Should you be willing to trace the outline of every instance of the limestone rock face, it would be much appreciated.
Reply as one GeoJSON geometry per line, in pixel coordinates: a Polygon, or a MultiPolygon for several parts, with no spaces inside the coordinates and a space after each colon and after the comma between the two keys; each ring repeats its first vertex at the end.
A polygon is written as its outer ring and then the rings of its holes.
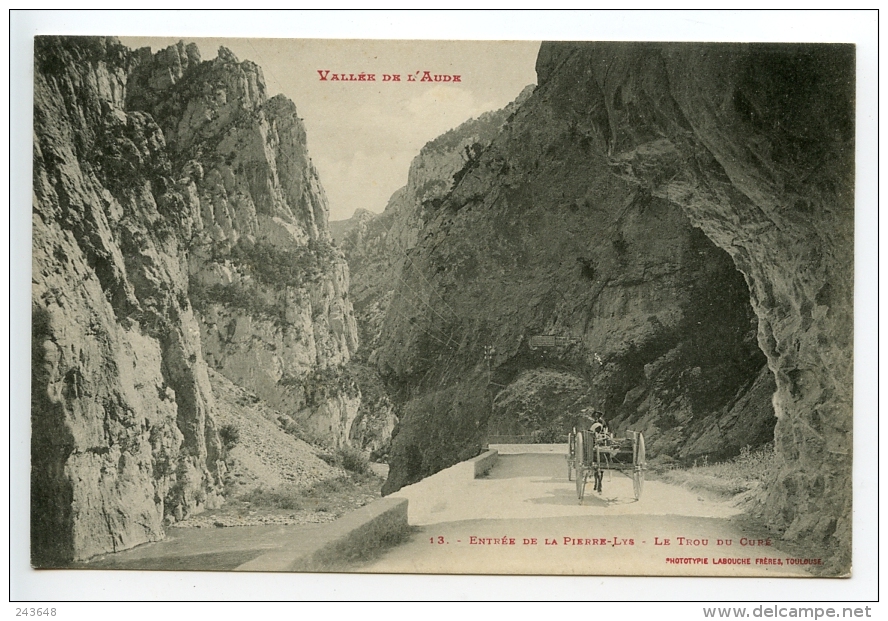
{"type": "Polygon", "coordinates": [[[514,418],[533,400],[525,388],[562,392],[556,403],[594,404],[611,416],[612,427],[644,430],[655,454],[687,459],[699,454],[726,456],[773,436],[781,466],[765,490],[758,512],[784,537],[824,548],[829,570],[841,573],[850,567],[853,292],[854,54],[850,46],[785,45],[543,44],[537,64],[539,86],[490,144],[458,174],[458,181],[443,200],[424,209],[418,243],[407,255],[416,273],[405,273],[385,316],[376,363],[405,404],[393,444],[388,492],[480,449],[490,421],[526,431],[556,418],[566,425],[572,412],[553,412],[540,419],[514,418]],[[458,439],[450,444],[442,428],[458,439]]]}
{"type": "Polygon", "coordinates": [[[365,209],[355,209],[355,211],[350,219],[338,221],[330,221],[328,223],[331,236],[336,243],[341,245],[342,241],[355,230],[359,229],[364,230],[368,222],[374,218],[376,214],[365,209]]]}
{"type": "Polygon", "coordinates": [[[407,185],[394,193],[382,214],[371,217],[368,211],[356,212],[352,219],[340,224],[341,238],[337,240],[347,259],[351,274],[351,296],[361,331],[362,353],[365,358],[372,358],[374,350],[378,348],[381,325],[395,288],[413,268],[407,253],[417,245],[424,226],[423,214],[426,209],[434,209],[454,186],[461,171],[482,152],[512,114],[533,91],[533,86],[528,86],[513,102],[501,110],[489,112],[467,122],[426,144],[410,165],[407,185]]]}
{"type": "MultiPolygon", "coordinates": [[[[486,147],[509,117],[532,92],[534,87],[529,86],[507,108],[484,114],[463,124],[428,143],[411,163],[407,185],[394,193],[382,214],[375,215],[365,210],[357,210],[351,219],[331,224],[336,241],[348,261],[351,278],[350,298],[354,305],[361,345],[356,358],[361,362],[352,368],[364,398],[352,434],[354,444],[371,450],[381,457],[388,454],[388,445],[398,421],[397,406],[392,402],[375,369],[382,325],[391,303],[405,279],[422,277],[416,273],[408,254],[419,242],[424,225],[423,214],[426,209],[435,209],[457,182],[457,175],[486,147]]],[[[431,313],[421,297],[429,294],[427,284],[420,281],[421,294],[410,302],[431,313]]],[[[409,296],[415,293],[405,290],[409,296]]]]}
{"type": "Polygon", "coordinates": [[[416,246],[406,254],[413,269],[402,273],[387,311],[374,361],[403,401],[401,420],[392,448],[388,492],[480,451],[484,440],[520,434],[548,441],[560,440],[574,425],[582,424],[581,409],[594,407],[605,412],[614,430],[644,430],[650,455],[689,460],[700,454],[728,457],[746,445],[767,442],[774,424],[770,395],[752,400],[748,395],[766,362],[756,342],[756,318],[750,306],[747,285],[728,254],[714,246],[678,207],[615,175],[604,157],[578,134],[578,120],[561,113],[562,102],[537,88],[495,136],[453,176],[456,183],[440,201],[427,201],[419,212],[422,225],[416,246]],[[706,435],[719,420],[726,429],[750,429],[731,441],[725,434],[706,435]],[[728,416],[742,400],[755,417],[728,416]],[[534,346],[542,335],[551,343],[534,346]]]}
{"type": "Polygon", "coordinates": [[[149,50],[130,51],[112,39],[47,37],[37,39],[35,77],[32,418],[32,561],[41,567],[62,564],[160,539],[165,525],[220,503],[225,467],[206,360],[230,380],[264,398],[314,438],[332,445],[363,444],[360,389],[345,367],[357,345],[357,332],[348,293],[348,267],[328,235],[326,197],[305,148],[305,131],[293,104],[283,97],[267,98],[260,69],[222,49],[214,61],[202,62],[196,46],[180,44],[152,55],[149,50]]]}
{"type": "Polygon", "coordinates": [[[175,519],[218,503],[223,465],[213,415],[213,399],[202,354],[200,332],[188,299],[187,268],[183,244],[189,216],[172,207],[189,201],[176,190],[162,132],[149,116],[125,108],[128,73],[134,62],[127,49],[110,39],[39,38],[35,39],[32,390],[32,562],[39,567],[64,563],[162,538],[164,518],[175,519]]]}
{"type": "Polygon", "coordinates": [[[830,562],[838,571],[850,568],[851,529],[854,141],[854,46],[798,45],[728,45],[694,46],[651,44],[543,45],[537,62],[541,95],[559,102],[562,116],[576,120],[576,132],[621,178],[678,207],[718,246],[727,251],[748,282],[751,303],[758,319],[758,343],[775,378],[776,444],[782,465],[763,505],[762,514],[789,537],[831,545],[835,552],[830,562]]]}
{"type": "Polygon", "coordinates": [[[345,392],[312,384],[319,368],[342,374],[357,344],[357,330],[349,296],[348,266],[330,242],[327,199],[307,152],[305,129],[293,103],[280,95],[268,100],[261,69],[249,61],[241,62],[224,48],[212,62],[195,62],[194,54],[181,44],[142,59],[140,88],[130,90],[129,105],[150,112],[162,129],[180,174],[176,185],[191,198],[193,226],[189,243],[190,296],[199,312],[205,360],[231,381],[252,391],[275,408],[304,423],[318,438],[336,446],[347,443],[359,405],[359,391],[347,396],[345,392]]]}

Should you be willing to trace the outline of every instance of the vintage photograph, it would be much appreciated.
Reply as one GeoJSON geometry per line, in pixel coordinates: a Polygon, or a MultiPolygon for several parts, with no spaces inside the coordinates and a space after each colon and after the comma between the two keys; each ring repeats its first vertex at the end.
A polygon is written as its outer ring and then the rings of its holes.
{"type": "Polygon", "coordinates": [[[853,44],[156,38],[40,35],[34,39],[30,499],[30,563],[36,569],[632,576],[849,577],[852,573],[852,518],[856,48],[853,44]]]}

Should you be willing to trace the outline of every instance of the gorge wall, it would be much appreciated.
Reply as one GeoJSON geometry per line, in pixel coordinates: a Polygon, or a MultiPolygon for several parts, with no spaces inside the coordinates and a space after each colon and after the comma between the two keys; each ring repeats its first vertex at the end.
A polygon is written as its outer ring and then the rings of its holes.
{"type": "Polygon", "coordinates": [[[405,258],[412,266],[393,287],[374,360],[402,409],[392,447],[389,492],[478,452],[492,424],[506,431],[561,432],[584,406],[604,409],[617,431],[629,427],[646,431],[653,453],[679,459],[700,455],[731,456],[742,447],[774,440],[780,464],[757,511],[783,537],[829,547],[831,567],[845,570],[850,564],[853,226],[853,47],[789,46],[544,43],[537,64],[539,85],[486,147],[469,157],[444,199],[422,203],[420,233],[405,258]],[[533,335],[559,336],[554,347],[529,348],[533,335]],[[537,392],[554,398],[534,401],[537,392]]]}
{"type": "MultiPolygon", "coordinates": [[[[372,449],[379,458],[387,457],[391,437],[397,422],[396,407],[378,372],[376,362],[383,322],[400,285],[406,286],[405,279],[418,278],[408,252],[418,244],[424,231],[423,214],[425,207],[440,203],[452,188],[457,174],[488,145],[509,117],[534,89],[529,85],[511,104],[500,110],[488,112],[466,122],[428,143],[411,163],[407,184],[392,195],[383,213],[376,215],[360,209],[349,220],[331,223],[331,231],[348,262],[351,278],[350,298],[354,306],[361,343],[352,366],[364,396],[356,419],[355,432],[363,435],[361,446],[372,449]]],[[[418,305],[420,311],[429,312],[426,301],[411,297],[411,304],[418,305]]]]}
{"type": "Polygon", "coordinates": [[[133,61],[127,49],[110,40],[37,38],[35,44],[35,142],[34,149],[31,526],[33,563],[40,565],[62,563],[162,538],[165,515],[173,519],[219,501],[221,448],[213,417],[213,398],[202,354],[199,327],[188,299],[188,280],[183,239],[187,239],[188,213],[181,213],[162,131],[148,115],[125,109],[127,77],[133,61]]]}
{"type": "Polygon", "coordinates": [[[371,326],[363,343],[378,344],[368,356],[385,377],[403,415],[392,448],[390,477],[385,489],[391,491],[477,452],[486,440],[515,435],[556,442],[582,419],[583,408],[605,409],[614,428],[645,430],[652,453],[666,460],[729,456],[771,440],[774,421],[770,398],[774,386],[756,342],[756,323],[744,281],[727,255],[712,244],[679,209],[615,177],[566,122],[546,119],[545,103],[527,89],[478,140],[471,122],[428,144],[413,162],[409,185],[395,194],[385,213],[372,219],[360,213],[342,243],[354,275],[353,297],[361,326],[371,326]],[[558,337],[556,347],[531,347],[534,336],[558,337]],[[362,300],[383,301],[366,315],[362,300]],[[438,190],[423,199],[418,187],[438,190]]]}
{"type": "Polygon", "coordinates": [[[327,226],[328,208],[326,196],[307,152],[305,129],[293,103],[281,95],[267,99],[261,69],[250,61],[240,62],[223,47],[214,61],[200,63],[195,50],[181,44],[152,56],[144,49],[128,93],[128,106],[149,112],[163,130],[176,171],[181,171],[176,183],[191,200],[193,226],[188,242],[190,297],[201,318],[201,338],[207,363],[237,384],[251,390],[320,438],[329,438],[335,446],[346,444],[360,401],[360,391],[344,370],[357,346],[357,329],[348,295],[349,277],[346,262],[332,244],[327,226]]]}
{"type": "Polygon", "coordinates": [[[423,211],[440,203],[452,189],[458,175],[472,158],[476,158],[499,132],[506,121],[533,92],[533,86],[528,86],[506,108],[485,113],[460,125],[425,145],[410,166],[407,184],[392,195],[383,213],[375,215],[365,210],[358,210],[350,220],[336,223],[338,243],[346,257],[352,276],[351,296],[361,332],[362,356],[369,359],[378,347],[382,322],[394,294],[394,289],[413,268],[407,253],[419,243],[424,230],[423,211]]]}
{"type": "Polygon", "coordinates": [[[709,46],[600,44],[579,46],[553,44],[542,47],[537,66],[542,88],[566,107],[565,114],[585,119],[580,130],[620,177],[677,206],[718,246],[728,252],[748,282],[751,303],[758,319],[758,341],[776,381],[774,404],[777,420],[775,441],[781,466],[763,504],[762,515],[788,538],[829,544],[834,551],[831,562],[838,570],[850,568],[853,351],[854,46],[804,45],[717,45],[709,46]]]}
{"type": "Polygon", "coordinates": [[[32,382],[32,562],[40,567],[67,563],[162,538],[164,524],[221,503],[225,469],[207,364],[272,405],[307,435],[332,446],[371,443],[386,422],[371,420],[355,426],[362,395],[347,367],[358,343],[345,260],[329,241],[326,197],[305,148],[305,131],[293,103],[283,97],[267,98],[261,69],[221,48],[216,59],[202,63],[197,46],[180,44],[152,55],[149,48],[133,52],[113,39],[38,37],[35,44],[35,97],[32,382]]]}

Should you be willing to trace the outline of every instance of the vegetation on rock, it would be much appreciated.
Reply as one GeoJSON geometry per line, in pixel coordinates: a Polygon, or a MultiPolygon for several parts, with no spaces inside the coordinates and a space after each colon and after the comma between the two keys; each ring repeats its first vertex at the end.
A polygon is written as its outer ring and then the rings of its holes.
{"type": "Polygon", "coordinates": [[[250,244],[240,241],[231,251],[230,258],[236,264],[245,268],[246,273],[258,279],[261,283],[276,287],[301,287],[310,282],[316,282],[323,277],[328,276],[335,260],[339,256],[327,240],[316,240],[310,239],[306,246],[291,248],[279,247],[269,243],[260,241],[250,244]]]}

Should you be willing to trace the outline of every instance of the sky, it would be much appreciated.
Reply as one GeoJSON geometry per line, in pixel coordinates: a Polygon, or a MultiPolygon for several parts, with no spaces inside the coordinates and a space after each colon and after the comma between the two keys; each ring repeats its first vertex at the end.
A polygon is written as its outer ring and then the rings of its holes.
{"type": "MultiPolygon", "coordinates": [[[[216,57],[219,46],[228,47],[240,60],[251,60],[262,68],[269,96],[282,93],[293,101],[306,127],[309,153],[319,173],[330,203],[330,220],[348,219],[358,207],[381,213],[393,192],[406,184],[410,162],[428,141],[484,112],[504,107],[528,85],[536,83],[535,63],[540,42],[528,41],[416,41],[289,39],[227,39],[191,38],[184,41],[197,43],[204,61],[216,57]],[[357,74],[375,73],[376,82],[332,81],[331,74],[357,74]],[[432,75],[460,75],[460,82],[421,82],[425,70],[432,75]],[[401,74],[401,81],[383,81],[383,74],[401,74]],[[416,75],[415,82],[407,82],[407,73],[416,75]],[[330,71],[322,81],[318,71],[330,71]]],[[[155,51],[176,43],[180,38],[120,37],[129,48],[150,47],[155,51]]]]}

